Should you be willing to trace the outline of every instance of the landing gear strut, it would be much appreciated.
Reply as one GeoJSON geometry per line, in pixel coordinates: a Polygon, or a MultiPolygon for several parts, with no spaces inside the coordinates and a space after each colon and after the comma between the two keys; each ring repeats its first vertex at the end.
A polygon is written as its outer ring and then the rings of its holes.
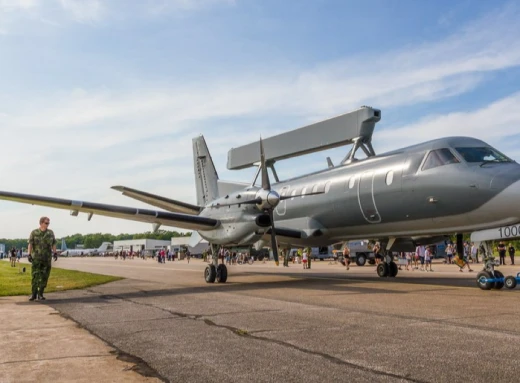
{"type": "Polygon", "coordinates": [[[212,255],[212,263],[208,265],[205,269],[204,274],[205,281],[208,283],[214,283],[215,281],[218,283],[226,283],[228,275],[227,268],[225,264],[218,264],[218,247],[214,245],[211,245],[212,255]]]}

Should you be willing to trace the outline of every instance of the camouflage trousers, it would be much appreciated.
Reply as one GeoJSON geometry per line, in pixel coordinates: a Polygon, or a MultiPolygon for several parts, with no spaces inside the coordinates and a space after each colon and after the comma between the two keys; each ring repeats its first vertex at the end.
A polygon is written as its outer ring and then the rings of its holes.
{"type": "Polygon", "coordinates": [[[41,288],[45,288],[47,285],[48,279],[50,275],[51,269],[51,261],[42,259],[34,258],[32,262],[32,291],[35,291],[41,288]]]}

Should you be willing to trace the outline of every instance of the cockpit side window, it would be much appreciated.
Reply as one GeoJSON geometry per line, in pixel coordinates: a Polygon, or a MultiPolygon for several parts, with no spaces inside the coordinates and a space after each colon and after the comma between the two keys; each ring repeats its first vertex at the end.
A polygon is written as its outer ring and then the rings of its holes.
{"type": "Polygon", "coordinates": [[[428,153],[423,165],[422,167],[422,171],[437,167],[450,164],[458,163],[460,162],[449,149],[445,148],[441,149],[433,150],[428,153]]]}

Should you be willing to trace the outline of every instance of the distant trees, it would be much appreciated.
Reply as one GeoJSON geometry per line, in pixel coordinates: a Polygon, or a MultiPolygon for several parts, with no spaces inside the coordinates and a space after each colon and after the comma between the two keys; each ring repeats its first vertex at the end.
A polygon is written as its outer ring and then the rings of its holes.
{"type": "MultiPolygon", "coordinates": [[[[159,230],[155,233],[150,232],[131,234],[124,234],[114,235],[106,233],[98,233],[82,235],[83,234],[76,234],[60,238],[57,238],[57,249],[61,249],[61,242],[64,238],[68,249],[73,249],[78,245],[83,245],[84,248],[97,248],[104,242],[113,242],[116,240],[141,239],[145,238],[161,240],[169,240],[173,237],[186,236],[191,236],[191,233],[180,233],[176,231],[159,230]]],[[[27,238],[23,239],[5,239],[0,239],[0,243],[5,244],[6,250],[11,248],[11,247],[27,249],[27,238]]]]}

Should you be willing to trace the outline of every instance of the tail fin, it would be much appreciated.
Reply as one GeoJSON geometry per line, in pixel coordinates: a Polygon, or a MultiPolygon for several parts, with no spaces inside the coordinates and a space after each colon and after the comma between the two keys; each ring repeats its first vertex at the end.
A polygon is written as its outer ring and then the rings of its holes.
{"type": "Polygon", "coordinates": [[[193,138],[193,154],[197,199],[197,205],[203,206],[219,197],[218,188],[218,175],[204,138],[201,134],[201,136],[193,138]]]}
{"type": "Polygon", "coordinates": [[[110,242],[103,242],[99,248],[97,250],[99,253],[108,251],[112,250],[112,243],[110,242]]]}
{"type": "Polygon", "coordinates": [[[61,251],[63,251],[67,250],[67,246],[65,240],[66,239],[62,239],[61,246],[61,251]]]}

